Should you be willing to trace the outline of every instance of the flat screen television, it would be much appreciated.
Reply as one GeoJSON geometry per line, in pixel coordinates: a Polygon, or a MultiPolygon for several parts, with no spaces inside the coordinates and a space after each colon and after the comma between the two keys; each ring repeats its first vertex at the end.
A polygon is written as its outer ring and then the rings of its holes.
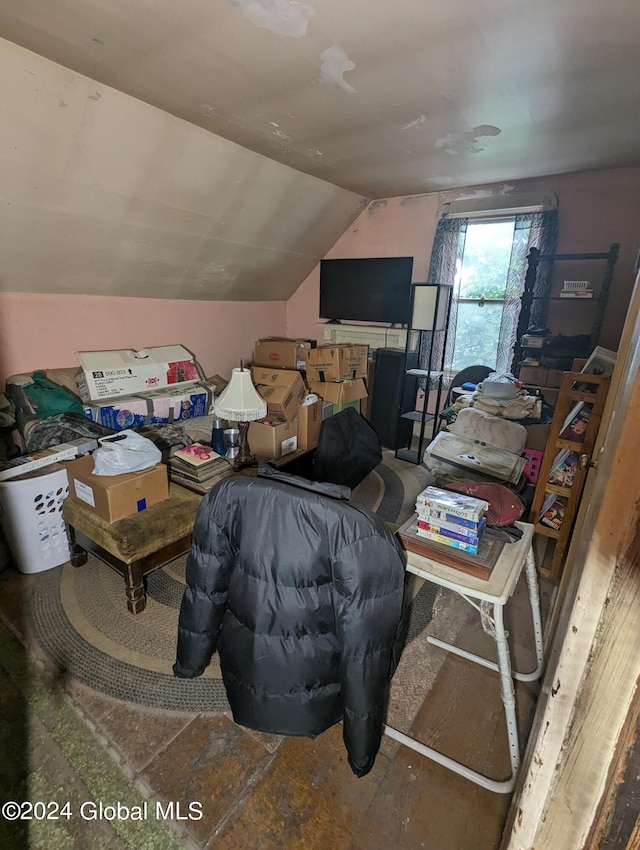
{"type": "Polygon", "coordinates": [[[349,320],[377,323],[408,324],[409,320],[413,257],[387,257],[383,258],[367,258],[322,260],[320,266],[320,298],[319,317],[331,321],[349,320]]]}

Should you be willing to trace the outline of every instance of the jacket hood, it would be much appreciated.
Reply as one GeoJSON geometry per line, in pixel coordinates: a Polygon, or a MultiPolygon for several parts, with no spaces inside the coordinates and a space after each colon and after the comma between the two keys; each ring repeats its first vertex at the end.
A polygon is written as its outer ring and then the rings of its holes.
{"type": "Polygon", "coordinates": [[[300,476],[292,475],[282,471],[273,466],[267,464],[260,466],[257,473],[258,477],[267,478],[287,484],[325,496],[342,500],[348,501],[351,495],[351,488],[344,485],[333,484],[328,482],[317,482],[306,479],[300,476]]]}

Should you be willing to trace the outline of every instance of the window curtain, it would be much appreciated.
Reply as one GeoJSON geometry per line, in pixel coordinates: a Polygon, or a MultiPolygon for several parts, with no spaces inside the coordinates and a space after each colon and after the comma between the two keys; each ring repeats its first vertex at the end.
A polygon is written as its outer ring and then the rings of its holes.
{"type": "MultiPolygon", "coordinates": [[[[515,214],[514,235],[512,245],[498,345],[497,370],[506,372],[510,371],[517,331],[528,254],[530,247],[536,247],[544,254],[555,253],[558,230],[558,213],[556,208],[532,213],[515,214]]],[[[469,219],[457,216],[449,218],[445,216],[439,221],[435,234],[427,283],[453,284],[453,295],[444,361],[446,370],[451,367],[455,345],[460,274],[469,219]]],[[[534,298],[547,296],[551,287],[552,263],[543,263],[539,266],[534,292],[534,298]]],[[[548,303],[539,300],[534,302],[531,314],[531,325],[545,327],[548,303]]],[[[430,346],[430,334],[424,334],[420,355],[420,368],[427,368],[430,346]]],[[[440,362],[442,352],[435,341],[432,368],[440,362]]],[[[484,221],[492,217],[489,211],[484,221]]]]}
{"type": "MultiPolygon", "coordinates": [[[[444,361],[446,370],[450,369],[453,359],[457,313],[456,287],[462,263],[468,220],[460,217],[450,218],[442,218],[437,225],[432,251],[427,283],[432,284],[449,284],[453,286],[453,296],[451,306],[444,361]]],[[[431,333],[423,333],[419,357],[419,368],[436,370],[442,361],[443,334],[437,334],[432,351],[432,363],[428,362],[431,349],[431,333]]],[[[421,383],[421,389],[427,389],[421,383]]]]}
{"type": "MultiPolygon", "coordinates": [[[[499,335],[496,368],[498,372],[510,372],[517,335],[517,329],[527,264],[527,256],[531,247],[537,247],[543,255],[555,253],[558,229],[558,216],[557,209],[516,215],[510,260],[507,276],[505,296],[499,335]]],[[[533,292],[534,298],[546,297],[550,293],[552,278],[552,263],[541,263],[539,267],[533,292]]],[[[545,327],[549,302],[534,299],[530,320],[531,327],[545,327]]]]}

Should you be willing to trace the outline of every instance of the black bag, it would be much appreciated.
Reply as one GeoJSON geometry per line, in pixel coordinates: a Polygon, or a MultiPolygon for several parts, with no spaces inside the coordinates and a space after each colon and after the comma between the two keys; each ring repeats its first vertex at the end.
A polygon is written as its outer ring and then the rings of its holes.
{"type": "Polygon", "coordinates": [[[364,417],[353,408],[347,408],[323,421],[314,460],[313,473],[313,480],[342,485],[354,488],[382,461],[382,451],[379,437],[364,417]]]}

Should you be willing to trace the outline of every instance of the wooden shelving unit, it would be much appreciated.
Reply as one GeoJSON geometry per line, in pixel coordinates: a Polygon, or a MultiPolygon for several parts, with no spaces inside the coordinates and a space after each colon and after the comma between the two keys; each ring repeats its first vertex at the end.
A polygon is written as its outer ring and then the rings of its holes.
{"type": "Polygon", "coordinates": [[[559,574],[569,543],[589,466],[592,462],[592,455],[611,378],[572,371],[564,373],[544,453],[530,515],[536,533],[556,540],[550,567],[540,569],[541,574],[553,581],[559,574]],[[591,406],[586,430],[582,441],[564,439],[560,436],[565,422],[574,406],[581,401],[591,406]],[[549,483],[549,477],[555,460],[559,452],[565,449],[578,455],[578,461],[570,486],[549,483]],[[540,521],[541,511],[549,493],[565,502],[564,513],[557,531],[540,521]]]}

